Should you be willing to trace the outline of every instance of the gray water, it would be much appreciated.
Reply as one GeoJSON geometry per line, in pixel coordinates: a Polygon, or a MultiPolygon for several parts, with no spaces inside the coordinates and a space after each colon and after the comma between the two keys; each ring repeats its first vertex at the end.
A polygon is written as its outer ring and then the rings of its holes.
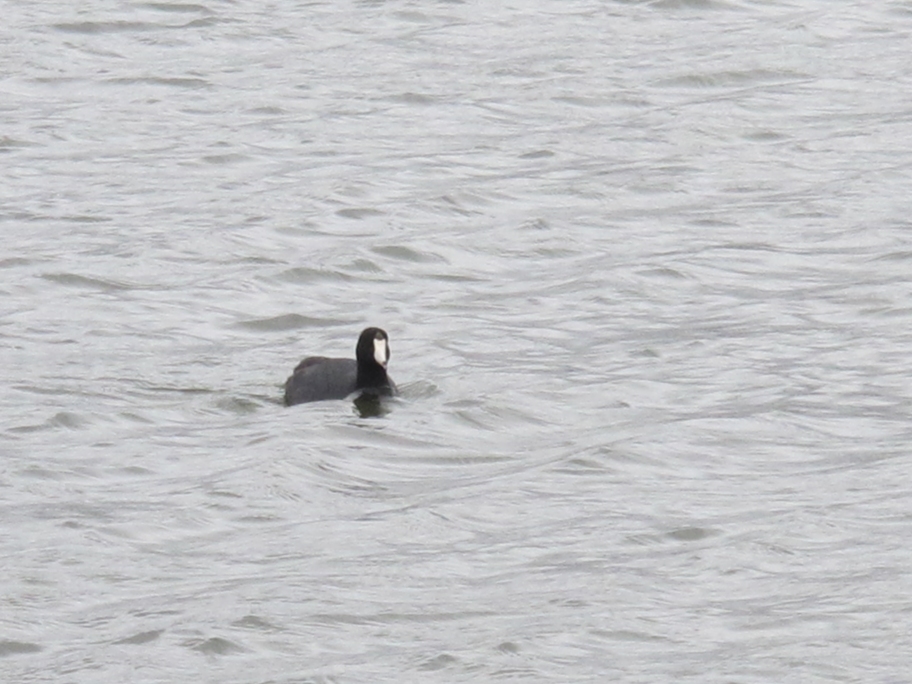
{"type": "Polygon", "coordinates": [[[0,35],[0,496],[0,681],[35,682],[907,682],[912,654],[912,462],[910,458],[912,379],[912,2],[730,0],[466,2],[116,2],[3,2],[0,35]],[[282,383],[302,356],[317,353],[351,357],[358,332],[367,325],[382,325],[392,338],[391,374],[403,391],[380,415],[362,416],[350,401],[283,408],[282,383]]]}

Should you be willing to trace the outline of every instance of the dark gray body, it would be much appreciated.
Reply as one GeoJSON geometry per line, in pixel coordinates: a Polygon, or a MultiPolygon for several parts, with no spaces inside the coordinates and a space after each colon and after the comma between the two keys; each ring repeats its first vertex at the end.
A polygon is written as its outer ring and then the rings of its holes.
{"type": "Polygon", "coordinates": [[[285,383],[285,404],[289,406],[307,402],[345,398],[359,390],[382,395],[391,395],[397,392],[395,384],[384,372],[384,382],[380,384],[368,383],[363,386],[358,386],[358,363],[353,359],[318,357],[309,357],[300,363],[285,383]]]}

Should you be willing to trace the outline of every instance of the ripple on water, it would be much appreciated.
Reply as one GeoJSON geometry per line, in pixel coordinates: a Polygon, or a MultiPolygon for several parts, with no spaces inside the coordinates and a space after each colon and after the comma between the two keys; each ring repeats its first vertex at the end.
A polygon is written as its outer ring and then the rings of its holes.
{"type": "Polygon", "coordinates": [[[113,292],[133,289],[134,286],[123,282],[71,273],[62,272],[64,273],[52,273],[41,275],[44,279],[58,284],[76,288],[82,288],[113,292]]]}
{"type": "Polygon", "coordinates": [[[348,324],[343,320],[312,317],[294,313],[265,318],[260,318],[241,321],[235,324],[238,328],[260,332],[273,332],[314,328],[321,329],[332,326],[339,326],[348,324]]]}
{"type": "Polygon", "coordinates": [[[30,642],[25,642],[6,640],[0,640],[0,657],[6,657],[36,653],[42,651],[43,647],[38,644],[30,642]]]}

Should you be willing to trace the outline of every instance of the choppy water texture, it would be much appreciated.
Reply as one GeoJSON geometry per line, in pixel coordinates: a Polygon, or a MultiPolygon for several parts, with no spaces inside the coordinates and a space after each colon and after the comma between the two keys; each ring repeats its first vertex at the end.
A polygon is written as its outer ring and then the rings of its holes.
{"type": "Polygon", "coordinates": [[[912,657],[912,465],[909,455],[912,336],[912,67],[912,2],[627,1],[439,2],[6,2],[0,38],[0,364],[0,573],[0,679],[9,682],[802,682],[906,682],[912,657]],[[306,354],[352,355],[358,331],[369,323],[389,330],[392,374],[404,392],[380,416],[362,417],[348,401],[283,408],[281,382],[306,354]]]}

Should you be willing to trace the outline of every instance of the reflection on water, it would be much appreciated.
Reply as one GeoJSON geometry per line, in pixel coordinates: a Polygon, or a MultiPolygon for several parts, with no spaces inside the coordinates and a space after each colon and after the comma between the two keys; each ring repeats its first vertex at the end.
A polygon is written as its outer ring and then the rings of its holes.
{"type": "Polygon", "coordinates": [[[382,417],[390,412],[389,403],[393,400],[376,394],[364,392],[354,399],[354,406],[360,417],[365,418],[382,417]]]}

